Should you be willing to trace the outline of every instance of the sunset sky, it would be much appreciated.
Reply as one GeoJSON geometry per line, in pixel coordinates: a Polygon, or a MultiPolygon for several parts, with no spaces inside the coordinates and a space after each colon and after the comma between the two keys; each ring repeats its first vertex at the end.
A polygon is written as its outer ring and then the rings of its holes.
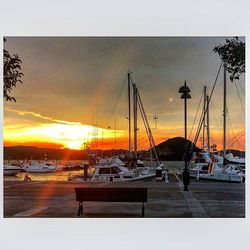
{"type": "MultiPolygon", "coordinates": [[[[188,100],[188,136],[193,124],[203,85],[207,85],[210,94],[220,63],[220,57],[212,51],[214,47],[225,42],[225,37],[171,37],[145,38],[105,37],[8,37],[4,47],[11,53],[17,53],[22,60],[23,78],[23,84],[18,86],[12,93],[18,102],[4,102],[4,145],[35,145],[41,147],[47,147],[80,149],[85,147],[108,148],[127,148],[128,125],[127,118],[127,72],[132,71],[132,78],[137,85],[157,144],[169,138],[180,136],[184,136],[183,121],[183,103],[178,92],[179,87],[186,81],[191,90],[192,99],[188,100]],[[156,128],[153,118],[155,114],[158,118],[156,128]]],[[[244,112],[245,80],[244,75],[240,80],[233,83],[228,80],[228,145],[232,148],[245,149],[244,136],[238,141],[233,144],[233,138],[243,133],[245,120],[244,112]]],[[[223,80],[221,72],[212,100],[210,112],[211,143],[217,144],[221,149],[222,137],[223,80]]],[[[148,145],[142,123],[140,118],[138,131],[139,149],[146,149],[148,145]]],[[[191,138],[192,140],[196,130],[195,125],[191,138]]]]}

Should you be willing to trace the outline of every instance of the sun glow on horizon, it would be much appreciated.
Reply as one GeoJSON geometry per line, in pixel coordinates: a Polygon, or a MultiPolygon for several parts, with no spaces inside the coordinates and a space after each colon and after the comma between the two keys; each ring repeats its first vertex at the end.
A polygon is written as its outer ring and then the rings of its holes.
{"type": "Polygon", "coordinates": [[[105,129],[88,125],[68,124],[49,123],[46,123],[35,126],[28,126],[21,128],[18,126],[4,126],[4,141],[11,143],[33,143],[31,142],[52,143],[59,144],[63,145],[63,148],[76,149],[82,149],[84,145],[85,145],[93,140],[104,139],[109,139],[115,136],[118,138],[124,134],[124,131],[120,130],[115,131],[110,129],[105,129]]]}
{"type": "MultiPolygon", "coordinates": [[[[78,124],[43,123],[39,123],[36,125],[8,125],[4,126],[4,144],[15,146],[19,144],[30,145],[37,145],[42,147],[48,145],[53,148],[66,148],[78,150],[89,148],[94,149],[107,149],[116,148],[127,149],[128,145],[127,139],[128,135],[126,130],[117,130],[105,129],[88,125],[78,124]]],[[[170,138],[181,136],[176,132],[175,134],[171,128],[172,134],[169,134],[169,129],[163,128],[154,131],[154,136],[156,145],[170,138]],[[167,132],[168,137],[165,136],[167,132]]],[[[240,150],[244,149],[245,136],[241,137],[239,142],[232,141],[232,135],[228,139],[228,146],[230,147],[239,148],[240,150]]],[[[213,140],[211,137],[211,144],[215,143],[217,145],[217,149],[222,149],[222,133],[219,131],[213,133],[213,140]]],[[[150,148],[146,141],[146,134],[138,142],[138,148],[142,150],[150,148]]],[[[238,130],[234,132],[239,133],[243,131],[238,130]]],[[[196,146],[200,147],[200,142],[198,142],[196,146]]]]}

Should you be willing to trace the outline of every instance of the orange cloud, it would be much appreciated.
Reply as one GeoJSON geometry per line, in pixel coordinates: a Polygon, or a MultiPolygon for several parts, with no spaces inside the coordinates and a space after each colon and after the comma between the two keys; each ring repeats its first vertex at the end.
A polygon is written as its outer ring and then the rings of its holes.
{"type": "Polygon", "coordinates": [[[47,120],[54,122],[65,124],[79,125],[82,123],[78,122],[71,122],[60,120],[54,119],[50,117],[42,116],[41,114],[29,111],[24,111],[16,110],[8,108],[5,108],[6,111],[14,112],[20,115],[32,115],[33,117],[37,117],[42,119],[47,120]]]}

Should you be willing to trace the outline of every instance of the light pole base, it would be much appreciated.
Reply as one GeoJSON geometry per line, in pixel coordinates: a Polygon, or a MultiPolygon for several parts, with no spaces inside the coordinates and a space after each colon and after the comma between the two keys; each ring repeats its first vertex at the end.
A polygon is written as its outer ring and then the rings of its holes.
{"type": "Polygon", "coordinates": [[[186,168],[185,170],[184,168],[183,177],[183,183],[184,187],[183,191],[190,191],[188,190],[189,180],[189,173],[186,168]]]}

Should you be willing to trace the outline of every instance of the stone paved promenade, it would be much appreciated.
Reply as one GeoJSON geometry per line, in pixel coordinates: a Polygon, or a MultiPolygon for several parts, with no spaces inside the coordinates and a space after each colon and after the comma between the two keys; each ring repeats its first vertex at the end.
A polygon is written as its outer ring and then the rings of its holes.
{"type": "MultiPolygon", "coordinates": [[[[189,187],[190,191],[186,192],[183,191],[182,183],[177,182],[161,183],[153,181],[147,182],[138,182],[128,184],[134,187],[148,187],[148,201],[145,205],[145,217],[152,218],[160,217],[165,218],[205,218],[209,217],[238,218],[245,218],[245,185],[242,183],[191,182],[189,187]]],[[[105,187],[111,184],[107,183],[87,183],[65,182],[37,182],[33,181],[29,182],[19,181],[4,181],[4,218],[15,217],[22,217],[75,218],[78,208],[78,204],[75,199],[74,187],[80,187],[92,186],[105,187]]],[[[141,217],[141,203],[118,203],[96,202],[86,202],[84,205],[84,217],[103,217],[108,218],[117,217],[132,218],[141,217]]],[[[126,183],[120,183],[119,185],[129,185],[126,183]]]]}

